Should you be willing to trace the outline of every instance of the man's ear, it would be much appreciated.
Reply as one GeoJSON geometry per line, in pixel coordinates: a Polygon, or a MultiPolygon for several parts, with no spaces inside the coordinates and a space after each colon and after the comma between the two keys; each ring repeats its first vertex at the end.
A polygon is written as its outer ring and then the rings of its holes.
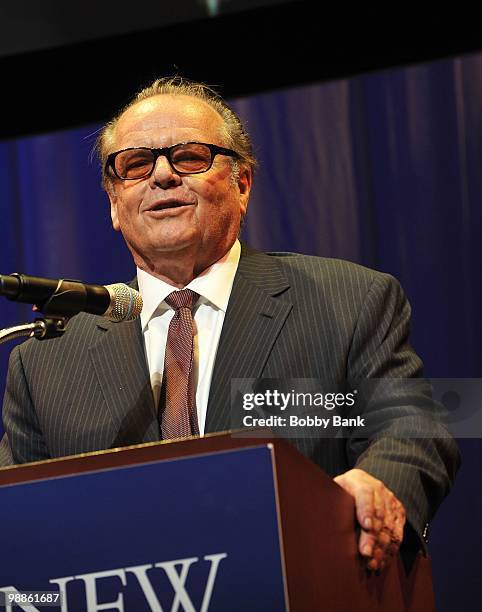
{"type": "Polygon", "coordinates": [[[244,167],[242,166],[239,170],[239,177],[238,175],[237,183],[240,195],[240,203],[241,215],[243,216],[246,214],[247,210],[250,193],[252,182],[252,170],[248,167],[244,167]]]}
{"type": "Polygon", "coordinates": [[[120,225],[118,217],[118,213],[117,209],[118,199],[113,190],[112,186],[107,190],[107,194],[110,202],[111,216],[112,224],[115,231],[120,231],[120,225]]]}

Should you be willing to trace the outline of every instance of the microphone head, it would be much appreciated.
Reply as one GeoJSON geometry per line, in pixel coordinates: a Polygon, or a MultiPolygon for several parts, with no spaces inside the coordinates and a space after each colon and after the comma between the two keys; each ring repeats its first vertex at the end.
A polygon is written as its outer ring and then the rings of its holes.
{"type": "Polygon", "coordinates": [[[142,298],[139,292],[123,283],[117,283],[105,286],[109,293],[111,298],[110,305],[103,316],[114,322],[128,321],[136,319],[140,315],[143,305],[142,298]]]}

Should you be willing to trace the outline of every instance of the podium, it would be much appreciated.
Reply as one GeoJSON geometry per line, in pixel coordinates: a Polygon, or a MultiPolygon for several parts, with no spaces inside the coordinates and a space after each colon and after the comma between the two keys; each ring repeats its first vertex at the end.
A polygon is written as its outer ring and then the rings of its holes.
{"type": "Polygon", "coordinates": [[[407,576],[399,556],[379,575],[367,572],[357,551],[357,534],[353,499],[329,477],[284,440],[267,437],[256,438],[233,432],[176,442],[153,443],[0,469],[0,515],[2,534],[0,553],[0,596],[30,594],[31,607],[12,607],[7,609],[86,611],[102,610],[141,611],[303,612],[330,611],[429,611],[435,609],[429,559],[420,553],[407,576]],[[40,595],[56,594],[58,607],[35,607],[40,595]]]}

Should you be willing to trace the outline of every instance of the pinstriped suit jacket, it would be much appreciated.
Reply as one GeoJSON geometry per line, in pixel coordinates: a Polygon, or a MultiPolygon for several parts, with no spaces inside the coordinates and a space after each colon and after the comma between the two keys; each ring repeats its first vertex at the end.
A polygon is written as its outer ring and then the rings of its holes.
{"type": "MultiPolygon", "coordinates": [[[[243,247],[225,319],[212,378],[207,414],[206,432],[230,429],[230,382],[232,378],[314,378],[330,381],[331,386],[368,378],[421,376],[422,363],[408,344],[410,308],[397,281],[392,277],[348,262],[286,253],[263,254],[243,247]]],[[[27,462],[160,439],[158,421],[152,395],[139,320],[115,325],[94,315],[80,314],[72,319],[64,337],[44,341],[30,340],[12,350],[3,411],[5,434],[0,445],[0,465],[27,462]]],[[[334,476],[356,465],[383,481],[404,504],[409,521],[419,535],[449,489],[458,465],[458,452],[453,440],[445,436],[428,439],[402,440],[389,431],[375,440],[323,439],[315,437],[293,441],[299,450],[334,476]]]]}

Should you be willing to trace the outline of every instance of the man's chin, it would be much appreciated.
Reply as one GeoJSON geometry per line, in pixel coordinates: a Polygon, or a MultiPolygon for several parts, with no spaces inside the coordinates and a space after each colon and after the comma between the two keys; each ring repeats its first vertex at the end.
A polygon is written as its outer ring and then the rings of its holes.
{"type": "Polygon", "coordinates": [[[126,243],[137,265],[139,260],[143,261],[154,262],[157,260],[168,258],[172,256],[180,257],[183,253],[187,255],[191,254],[196,254],[200,249],[200,241],[193,236],[165,237],[150,241],[150,244],[126,243]]]}

